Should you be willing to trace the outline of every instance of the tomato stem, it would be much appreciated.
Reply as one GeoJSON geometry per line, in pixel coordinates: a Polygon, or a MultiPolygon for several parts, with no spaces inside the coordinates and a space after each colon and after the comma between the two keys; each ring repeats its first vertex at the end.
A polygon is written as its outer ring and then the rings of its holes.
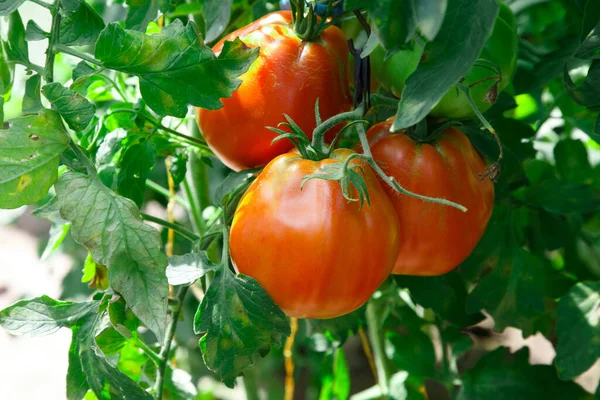
{"type": "Polygon", "coordinates": [[[489,122],[483,115],[479,109],[474,102],[469,92],[469,88],[462,83],[458,83],[457,86],[465,95],[470,105],[478,118],[486,129],[491,133],[495,140],[497,144],[499,150],[499,154],[495,162],[488,166],[487,170],[481,175],[481,180],[486,178],[495,183],[497,179],[500,172],[500,166],[499,164],[503,157],[503,147],[501,142],[495,130],[489,122]]]}
{"type": "Polygon", "coordinates": [[[392,177],[387,175],[375,161],[372,155],[364,127],[360,124],[357,124],[357,129],[363,150],[363,154],[359,156],[367,161],[384,182],[386,183],[395,190],[403,194],[422,200],[449,206],[459,209],[461,211],[466,212],[467,208],[457,203],[441,198],[436,198],[417,194],[408,190],[403,187],[392,177]]]}
{"type": "Polygon", "coordinates": [[[325,134],[335,126],[341,123],[361,119],[364,113],[364,105],[360,104],[355,110],[341,113],[331,117],[320,124],[313,130],[312,147],[321,152],[327,157],[333,148],[333,146],[327,147],[325,143],[325,134]]]}

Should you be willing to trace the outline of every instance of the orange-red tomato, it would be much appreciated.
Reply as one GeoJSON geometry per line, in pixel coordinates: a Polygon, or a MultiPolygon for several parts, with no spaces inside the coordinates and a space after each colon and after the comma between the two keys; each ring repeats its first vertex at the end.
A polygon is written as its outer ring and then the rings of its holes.
{"type": "Polygon", "coordinates": [[[325,119],[351,108],[351,100],[346,75],[348,55],[347,45],[343,32],[333,25],[324,30],[318,39],[311,41],[303,41],[294,33],[291,12],[281,11],[272,13],[228,35],[212,48],[218,55],[225,40],[234,40],[237,36],[249,47],[260,47],[260,55],[247,72],[240,77],[242,84],[230,98],[223,99],[223,108],[216,110],[197,109],[198,125],[204,137],[211,148],[224,164],[235,170],[240,170],[265,165],[273,158],[288,151],[293,147],[290,141],[283,140],[270,144],[277,134],[267,129],[266,126],[276,127],[280,122],[285,122],[284,114],[289,115],[310,138],[315,127],[315,103],[318,98],[321,118],[325,119]]]}
{"type": "Polygon", "coordinates": [[[232,260],[237,271],[255,278],[287,315],[302,318],[333,318],[350,312],[363,305],[390,273],[398,254],[398,218],[391,202],[382,188],[370,166],[363,161],[353,160],[353,164],[359,164],[362,168],[370,199],[370,206],[366,203],[360,208],[358,202],[350,202],[344,198],[338,182],[319,179],[308,180],[301,189],[303,177],[318,172],[321,167],[344,160],[354,151],[346,149],[333,150],[330,158],[320,161],[303,160],[296,152],[283,154],[270,162],[248,189],[237,208],[232,225],[229,244],[232,260]]]}
{"type": "Polygon", "coordinates": [[[469,211],[464,212],[448,206],[427,202],[405,195],[401,195],[385,186],[397,212],[402,232],[399,255],[392,273],[412,275],[438,275],[446,273],[458,266],[471,252],[483,234],[492,212],[494,200],[494,186],[488,179],[480,180],[480,176],[486,169],[486,162],[473,147],[464,133],[454,127],[448,128],[432,143],[418,143],[405,134],[390,132],[393,118],[374,126],[369,130],[368,135],[374,159],[388,175],[393,177],[405,188],[415,193],[432,197],[444,198],[465,206],[469,211]]]}

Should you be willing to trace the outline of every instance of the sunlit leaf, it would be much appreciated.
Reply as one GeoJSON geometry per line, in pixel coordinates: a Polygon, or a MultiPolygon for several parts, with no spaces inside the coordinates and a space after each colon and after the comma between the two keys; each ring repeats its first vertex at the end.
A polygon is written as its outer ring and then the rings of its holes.
{"type": "Polygon", "coordinates": [[[165,271],[167,259],[160,249],[160,234],[153,228],[143,223],[139,214],[139,210],[132,201],[117,195],[102,184],[98,178],[74,172],[68,172],[60,176],[55,186],[62,217],[72,223],[71,233],[74,240],[83,245],[93,254],[94,260],[109,267],[109,280],[112,288],[123,296],[133,311],[159,338],[163,337],[166,323],[168,287],[165,271]]]}
{"type": "Polygon", "coordinates": [[[95,106],[82,96],[70,89],[65,87],[59,83],[55,82],[42,87],[42,92],[59,113],[65,120],[70,128],[76,131],[80,131],[87,127],[92,119],[96,110],[95,106]]]}
{"type": "Polygon", "coordinates": [[[200,346],[205,364],[216,373],[227,386],[232,387],[236,378],[244,369],[253,365],[255,356],[259,354],[264,356],[270,349],[272,345],[281,345],[283,338],[290,334],[290,326],[286,317],[256,280],[250,277],[242,275],[235,276],[231,271],[222,267],[216,274],[196,313],[194,321],[194,331],[201,335],[200,346]]]}
{"type": "Polygon", "coordinates": [[[140,91],[148,106],[161,115],[185,116],[187,112],[187,104],[210,109],[216,109],[222,106],[220,98],[228,97],[242,83],[237,77],[245,72],[258,55],[258,49],[245,46],[239,39],[233,42],[227,42],[218,58],[208,47],[203,44],[195,24],[191,22],[184,26],[179,20],[175,20],[157,35],[146,35],[140,32],[122,29],[118,24],[110,24],[102,33],[97,42],[95,55],[106,67],[139,76],[140,82],[140,91]]]}
{"type": "Polygon", "coordinates": [[[58,171],[59,155],[68,146],[69,138],[57,113],[49,110],[43,110],[37,115],[26,116],[15,119],[7,130],[0,130],[0,208],[14,208],[37,201],[46,194],[56,179],[58,171]]]}

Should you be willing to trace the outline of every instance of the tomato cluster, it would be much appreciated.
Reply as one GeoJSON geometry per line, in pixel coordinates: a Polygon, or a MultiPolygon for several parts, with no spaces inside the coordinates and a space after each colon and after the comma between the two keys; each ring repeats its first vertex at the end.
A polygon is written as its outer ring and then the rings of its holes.
{"type": "MultiPolygon", "coordinates": [[[[291,12],[279,11],[268,15],[246,27],[229,34],[213,48],[219,53],[224,41],[239,37],[247,46],[260,46],[260,56],[241,78],[241,86],[220,110],[197,110],[198,124],[208,144],[224,164],[235,170],[265,166],[241,199],[233,219],[229,241],[231,258],[237,271],[255,277],[287,315],[304,318],[331,318],[350,312],[364,304],[390,273],[428,276],[443,274],[457,267],[469,254],[482,236],[492,211],[494,200],[493,182],[481,178],[486,173],[486,162],[470,143],[466,135],[454,126],[443,130],[433,139],[423,143],[406,132],[391,133],[392,119],[374,125],[366,134],[372,153],[371,161],[349,149],[337,149],[309,156],[300,149],[292,151],[293,143],[287,140],[272,141],[279,135],[268,127],[279,126],[286,115],[310,138],[318,123],[313,107],[318,98],[320,118],[324,120],[351,109],[347,77],[349,52],[343,32],[333,24],[321,31],[316,38],[306,41],[296,34],[291,12]],[[360,178],[349,188],[336,179],[323,179],[325,169],[344,164],[360,178]],[[398,193],[389,183],[394,180],[407,190],[421,195],[449,200],[467,208],[466,212],[447,206],[398,193]],[[348,200],[359,197],[361,189],[368,194],[368,204],[348,200]],[[381,176],[373,169],[378,165],[387,176],[381,176]]],[[[373,70],[382,87],[399,96],[407,76],[417,67],[423,51],[415,49],[401,51],[384,61],[381,49],[375,49],[373,70]]],[[[431,113],[452,118],[465,118],[472,114],[469,104],[449,93],[431,113]]],[[[501,90],[506,85],[514,68],[514,58],[506,59],[486,45],[485,56],[498,63],[502,76],[501,90]]],[[[503,11],[488,42],[496,40],[495,35],[506,35],[507,18],[503,11]]],[[[467,81],[484,79],[475,66],[467,77],[467,81]]],[[[284,131],[295,126],[291,123],[280,128],[284,131]]]]}

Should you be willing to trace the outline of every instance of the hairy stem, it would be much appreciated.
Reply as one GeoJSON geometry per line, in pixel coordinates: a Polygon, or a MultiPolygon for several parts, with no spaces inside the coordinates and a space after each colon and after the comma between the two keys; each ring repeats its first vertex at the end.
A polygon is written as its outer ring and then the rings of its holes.
{"type": "Polygon", "coordinates": [[[243,381],[244,390],[246,394],[246,400],[260,400],[258,393],[258,388],[256,372],[255,370],[256,366],[255,367],[246,369],[244,372],[243,381]]]}
{"type": "Polygon", "coordinates": [[[325,135],[330,129],[339,124],[344,122],[353,121],[362,118],[364,112],[364,108],[361,103],[355,110],[338,114],[328,119],[315,128],[312,139],[312,147],[323,154],[327,154],[328,150],[325,144],[325,135]]]}
{"type": "Polygon", "coordinates": [[[56,51],[63,53],[68,54],[86,61],[90,63],[98,66],[102,66],[102,62],[86,54],[73,49],[67,46],[60,44],[54,44],[53,47],[56,51]]]}
{"type": "Polygon", "coordinates": [[[381,328],[381,316],[378,311],[376,305],[371,301],[367,304],[366,311],[366,317],[369,337],[372,344],[375,364],[377,372],[379,388],[384,396],[387,396],[389,392],[389,384],[392,373],[392,369],[385,353],[384,345],[385,333],[381,328]]]}
{"type": "Polygon", "coordinates": [[[395,190],[401,193],[421,200],[453,207],[465,212],[467,211],[466,207],[454,202],[441,198],[435,198],[418,194],[410,191],[401,186],[393,177],[388,176],[374,160],[370,148],[364,127],[362,124],[357,124],[357,130],[359,134],[360,141],[363,151],[361,158],[368,162],[375,171],[381,178],[383,181],[395,190]]]}
{"type": "Polygon", "coordinates": [[[188,286],[184,286],[179,289],[176,299],[179,300],[179,304],[173,306],[172,308],[171,319],[168,325],[163,345],[159,354],[160,362],[159,366],[157,368],[157,378],[154,389],[155,391],[157,400],[162,400],[163,394],[163,389],[166,369],[169,357],[171,346],[176,330],[177,323],[180,315],[184,300],[189,288],[188,286]]]}
{"type": "MultiPolygon", "coordinates": [[[[145,184],[147,188],[148,188],[159,194],[160,194],[168,198],[170,195],[169,190],[165,188],[157,183],[149,179],[147,179],[145,184]]],[[[175,196],[175,201],[187,209],[190,209],[190,204],[184,199],[179,196],[175,196]]]]}
{"type": "Polygon", "coordinates": [[[45,79],[47,83],[53,82],[54,65],[55,59],[54,45],[58,40],[60,29],[61,16],[60,11],[60,0],[55,0],[54,5],[51,10],[52,18],[51,28],[49,40],[45,65],[45,79]]]}
{"type": "Polygon", "coordinates": [[[156,223],[169,229],[171,229],[178,233],[182,236],[192,241],[200,240],[200,236],[199,236],[183,227],[177,224],[172,223],[164,220],[144,213],[140,213],[141,217],[145,220],[156,223]]]}

